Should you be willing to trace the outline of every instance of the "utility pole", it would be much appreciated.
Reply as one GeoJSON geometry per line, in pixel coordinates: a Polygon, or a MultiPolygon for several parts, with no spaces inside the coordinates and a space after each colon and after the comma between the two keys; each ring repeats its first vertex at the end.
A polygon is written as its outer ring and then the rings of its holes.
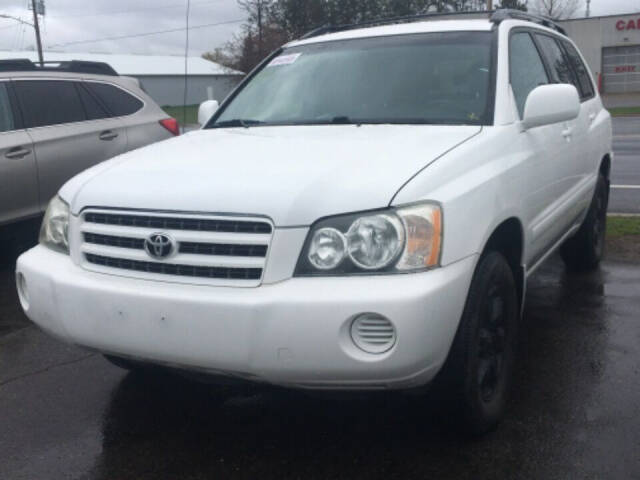
{"type": "Polygon", "coordinates": [[[37,46],[39,59],[40,64],[43,65],[44,61],[43,56],[41,39],[39,26],[38,13],[36,4],[36,0],[31,0],[32,4],[33,13],[34,19],[34,26],[36,37],[37,46]]]}
{"type": "Polygon", "coordinates": [[[263,51],[263,34],[262,19],[262,15],[263,1],[259,0],[258,5],[258,19],[259,49],[259,56],[262,57],[263,51]]]}
{"type": "Polygon", "coordinates": [[[586,0],[586,17],[589,18],[590,16],[590,6],[591,0],[586,0]]]}
{"type": "Polygon", "coordinates": [[[493,0],[487,0],[487,9],[488,11],[492,11],[493,9],[493,0]]]}

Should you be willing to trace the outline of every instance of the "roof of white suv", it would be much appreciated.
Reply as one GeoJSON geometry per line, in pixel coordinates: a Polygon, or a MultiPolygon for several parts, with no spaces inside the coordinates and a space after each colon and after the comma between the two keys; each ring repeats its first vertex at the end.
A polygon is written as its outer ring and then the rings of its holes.
{"type": "Polygon", "coordinates": [[[416,22],[386,25],[346,30],[338,32],[315,36],[310,38],[298,40],[288,43],[287,47],[323,42],[359,38],[399,35],[419,33],[444,32],[469,31],[489,31],[496,25],[487,19],[467,19],[465,20],[429,20],[416,22]]]}
{"type": "Polygon", "coordinates": [[[505,21],[509,21],[513,25],[525,25],[530,26],[534,24],[539,28],[549,31],[554,31],[566,36],[565,30],[551,19],[547,17],[509,8],[486,12],[432,13],[405,17],[400,17],[376,20],[359,24],[341,25],[334,27],[330,25],[321,27],[284,46],[291,47],[316,43],[350,39],[437,32],[488,31],[505,21]]]}

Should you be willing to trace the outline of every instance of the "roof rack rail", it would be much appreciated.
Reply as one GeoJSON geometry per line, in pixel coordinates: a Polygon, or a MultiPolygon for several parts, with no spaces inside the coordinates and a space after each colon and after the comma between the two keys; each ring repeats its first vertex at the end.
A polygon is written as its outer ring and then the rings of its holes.
{"type": "Polygon", "coordinates": [[[413,15],[409,16],[393,17],[387,17],[359,23],[346,24],[334,26],[330,25],[325,25],[310,31],[301,36],[298,40],[303,40],[325,34],[351,30],[361,28],[403,23],[410,23],[433,18],[453,16],[476,16],[489,15],[493,13],[492,11],[467,11],[463,12],[436,12],[413,15]]]}
{"type": "Polygon", "coordinates": [[[95,62],[79,60],[63,61],[32,62],[30,59],[7,59],[5,60],[0,60],[0,72],[7,72],[46,71],[59,72],[80,73],[113,76],[120,76],[109,64],[102,62],[95,62]]]}
{"type": "Polygon", "coordinates": [[[509,19],[515,19],[533,22],[555,30],[564,35],[567,35],[565,30],[551,19],[546,17],[512,9],[498,9],[491,11],[438,12],[399,17],[388,17],[359,23],[347,24],[335,26],[329,25],[325,25],[305,33],[299,40],[303,40],[330,33],[352,30],[353,29],[404,23],[409,23],[441,17],[468,16],[481,17],[484,15],[489,16],[491,22],[498,25],[503,21],[509,19]]]}
{"type": "Polygon", "coordinates": [[[510,9],[497,9],[492,15],[490,19],[492,23],[499,24],[505,20],[511,19],[522,20],[537,23],[546,27],[553,29],[566,36],[567,34],[565,29],[561,27],[550,18],[543,16],[528,13],[520,10],[510,9]]]}

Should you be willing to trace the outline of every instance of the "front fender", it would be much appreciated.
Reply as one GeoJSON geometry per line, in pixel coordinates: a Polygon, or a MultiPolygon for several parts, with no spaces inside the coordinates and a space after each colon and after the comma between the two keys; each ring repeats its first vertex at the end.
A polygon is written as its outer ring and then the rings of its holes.
{"type": "MultiPolygon", "coordinates": [[[[517,126],[511,125],[503,127],[485,127],[482,133],[445,155],[417,175],[398,192],[392,203],[398,205],[419,201],[434,200],[443,205],[443,242],[442,265],[448,265],[468,256],[481,254],[490,236],[501,223],[510,218],[517,218],[523,226],[522,192],[527,191],[528,165],[526,156],[510,147],[509,139],[517,134],[517,126]]],[[[523,232],[525,259],[529,233],[525,226],[523,232]]]]}

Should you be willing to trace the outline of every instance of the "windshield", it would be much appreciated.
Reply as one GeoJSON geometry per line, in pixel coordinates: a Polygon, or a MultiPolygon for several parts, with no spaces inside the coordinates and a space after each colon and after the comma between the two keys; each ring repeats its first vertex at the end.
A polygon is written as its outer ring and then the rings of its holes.
{"type": "Polygon", "coordinates": [[[251,79],[214,119],[207,128],[265,125],[394,123],[409,124],[487,124],[492,122],[491,87],[492,58],[491,49],[492,36],[490,32],[448,32],[359,39],[318,43],[285,49],[251,79]]]}

